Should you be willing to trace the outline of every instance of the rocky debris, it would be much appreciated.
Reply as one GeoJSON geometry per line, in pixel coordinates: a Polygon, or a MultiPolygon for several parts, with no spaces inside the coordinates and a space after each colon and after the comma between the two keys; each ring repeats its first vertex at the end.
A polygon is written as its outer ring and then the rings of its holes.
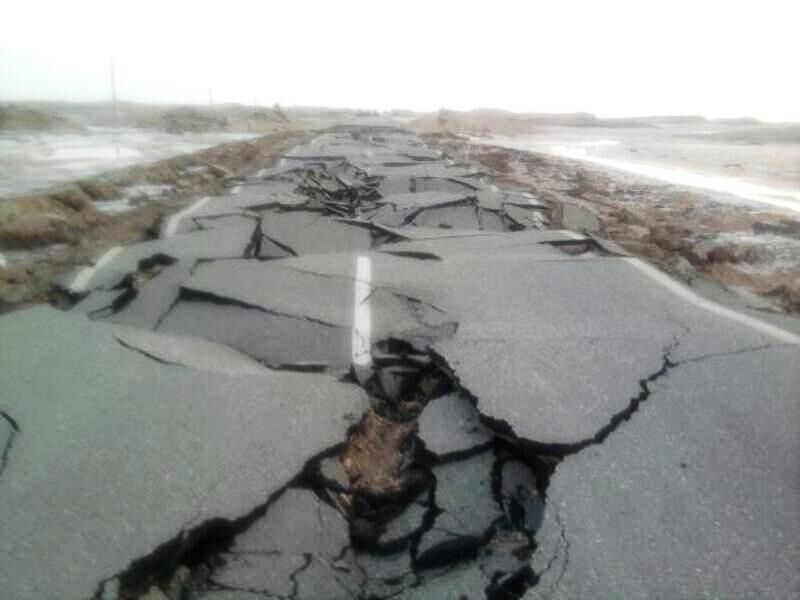
{"type": "Polygon", "coordinates": [[[0,483],[0,522],[12,549],[0,567],[13,595],[138,599],[327,598],[516,598],[592,596],[593,589],[656,597],[697,596],[760,589],[766,597],[785,597],[797,584],[793,524],[798,522],[795,413],[800,337],[711,303],[589,233],[547,228],[557,214],[548,199],[513,188],[501,190],[471,165],[451,165],[407,132],[367,119],[320,135],[290,151],[279,165],[255,173],[218,197],[198,200],[162,225],[157,239],[114,250],[61,283],[71,312],[31,311],[0,318],[0,340],[15,340],[19,351],[0,354],[0,373],[20,374],[0,382],[4,452],[0,483]]]}

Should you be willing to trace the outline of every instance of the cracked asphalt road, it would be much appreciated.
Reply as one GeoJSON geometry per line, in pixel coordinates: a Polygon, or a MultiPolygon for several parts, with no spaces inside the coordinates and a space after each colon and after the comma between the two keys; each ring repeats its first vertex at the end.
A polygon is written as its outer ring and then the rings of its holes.
{"type": "Polygon", "coordinates": [[[468,598],[788,598],[800,595],[800,337],[703,299],[603,240],[557,227],[548,204],[517,189],[498,189],[471,165],[454,164],[390,123],[363,121],[331,130],[292,150],[277,164],[231,186],[224,196],[202,199],[163,223],[160,238],[111,251],[64,282],[71,309],[38,308],[0,318],[0,588],[5,599],[43,599],[468,598]]]}

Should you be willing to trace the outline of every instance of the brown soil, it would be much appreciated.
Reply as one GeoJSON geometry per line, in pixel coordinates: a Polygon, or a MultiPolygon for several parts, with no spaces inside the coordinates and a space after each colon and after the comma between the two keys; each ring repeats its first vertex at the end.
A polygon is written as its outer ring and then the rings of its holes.
{"type": "Polygon", "coordinates": [[[358,490],[376,494],[387,494],[400,493],[408,487],[409,478],[413,476],[413,452],[408,451],[414,443],[417,427],[416,422],[400,423],[388,420],[369,410],[348,438],[346,448],[341,460],[351,485],[351,490],[358,490]]]}

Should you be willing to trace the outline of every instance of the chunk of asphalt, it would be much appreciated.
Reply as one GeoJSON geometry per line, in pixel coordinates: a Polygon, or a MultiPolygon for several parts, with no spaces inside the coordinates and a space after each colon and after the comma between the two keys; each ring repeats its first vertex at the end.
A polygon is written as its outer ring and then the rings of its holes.
{"type": "Polygon", "coordinates": [[[111,322],[138,327],[144,329],[154,329],[160,320],[170,309],[178,299],[181,285],[190,277],[194,263],[184,260],[165,268],[152,278],[137,287],[135,297],[118,312],[109,316],[107,320],[111,322]]]}
{"type": "Polygon", "coordinates": [[[502,210],[505,206],[517,206],[522,208],[546,210],[550,208],[547,204],[535,200],[532,196],[523,194],[492,189],[482,189],[477,192],[477,198],[480,207],[487,210],[498,211],[502,210]]]}
{"type": "Polygon", "coordinates": [[[294,575],[312,562],[320,562],[329,566],[338,559],[349,544],[348,523],[339,512],[322,502],[310,490],[289,488],[268,509],[265,515],[237,538],[229,551],[221,555],[224,565],[212,574],[211,581],[226,587],[249,590],[258,590],[278,596],[290,596],[295,585],[294,575]]]}
{"type": "Polygon", "coordinates": [[[386,204],[381,206],[373,213],[369,217],[370,222],[385,227],[402,228],[413,216],[419,209],[413,208],[399,208],[390,204],[386,204]]]}
{"type": "Polygon", "coordinates": [[[210,579],[210,585],[212,589],[216,587],[230,590],[248,592],[256,592],[259,596],[288,597],[292,595],[295,584],[292,578],[294,574],[302,569],[308,564],[309,558],[301,554],[285,554],[279,551],[272,553],[227,553],[220,558],[226,562],[224,567],[214,572],[210,579]]]}
{"type": "Polygon", "coordinates": [[[384,177],[410,176],[432,178],[451,178],[472,176],[480,174],[478,170],[468,167],[451,166],[443,162],[426,161],[416,165],[404,165],[398,166],[376,165],[370,169],[370,174],[375,176],[384,177]]]}
{"type": "Polygon", "coordinates": [[[481,208],[477,208],[477,214],[479,226],[481,231],[500,232],[507,231],[508,228],[502,217],[499,213],[481,208]]]}
{"type": "Polygon", "coordinates": [[[288,488],[269,508],[266,514],[243,533],[237,537],[231,549],[231,553],[267,553],[274,552],[297,555],[310,554],[319,554],[332,562],[349,544],[348,525],[346,519],[336,510],[322,501],[310,490],[298,488],[288,488]]]}
{"type": "Polygon", "coordinates": [[[460,564],[437,573],[437,577],[425,578],[424,584],[405,590],[402,595],[403,600],[428,600],[434,598],[438,600],[459,600],[484,598],[484,589],[489,585],[490,580],[480,569],[468,564],[460,564]]]}
{"type": "MultiPolygon", "coordinates": [[[[421,240],[451,238],[468,238],[472,239],[476,237],[492,235],[492,232],[485,232],[477,230],[457,229],[445,229],[429,227],[412,227],[402,228],[398,226],[381,226],[380,230],[402,240],[421,240]]],[[[389,249],[395,244],[386,244],[385,248],[389,249]]]]}
{"type": "Polygon", "coordinates": [[[395,194],[413,193],[415,190],[415,178],[412,176],[390,176],[388,177],[383,177],[378,184],[378,190],[382,197],[384,197],[395,194]]]}
{"type": "Polygon", "coordinates": [[[438,278],[436,304],[445,306],[459,324],[456,335],[433,342],[433,349],[475,399],[480,413],[507,425],[517,436],[543,444],[576,444],[593,437],[617,415],[624,413],[641,391],[640,381],[661,369],[666,357],[673,360],[689,351],[697,355],[760,346],[771,341],[759,331],[711,312],[699,311],[691,304],[650,284],[647,277],[630,268],[624,259],[601,257],[559,260],[538,260],[521,252],[503,256],[502,250],[486,251],[481,255],[452,256],[438,247],[442,261],[428,261],[427,271],[438,278]],[[592,377],[575,377],[576,372],[592,377]]]}
{"type": "Polygon", "coordinates": [[[797,566],[800,531],[800,470],[796,469],[800,446],[796,425],[799,421],[800,349],[784,346],[699,358],[673,368],[668,377],[652,382],[652,396],[627,423],[602,442],[563,459],[551,477],[543,525],[536,537],[538,546],[532,564],[542,580],[525,598],[630,597],[670,598],[729,597],[787,598],[795,596],[800,582],[797,566]]]}
{"type": "Polygon", "coordinates": [[[413,180],[414,191],[418,193],[429,192],[441,192],[465,194],[473,196],[476,192],[484,187],[478,179],[468,179],[451,176],[443,177],[422,176],[418,175],[413,180]]]}
{"type": "Polygon", "coordinates": [[[265,598],[265,594],[260,592],[255,592],[244,590],[213,589],[203,593],[202,597],[206,600],[262,600],[265,598]]]}
{"type": "Polygon", "coordinates": [[[340,459],[338,455],[326,457],[320,461],[319,469],[321,477],[329,483],[333,483],[342,489],[347,489],[349,486],[349,480],[340,459]]]}
{"type": "Polygon", "coordinates": [[[123,346],[167,364],[179,365],[201,370],[225,373],[229,375],[263,375],[269,373],[265,367],[251,358],[227,346],[213,343],[196,337],[178,336],[141,330],[129,327],[119,326],[113,328],[113,335],[123,346]]]}
{"type": "Polygon", "coordinates": [[[333,562],[325,562],[314,555],[309,565],[295,574],[296,590],[294,597],[300,599],[311,599],[321,597],[324,589],[324,597],[333,600],[351,600],[358,597],[363,587],[363,576],[354,561],[341,559],[333,562]]]}
{"type": "MultiPolygon", "coordinates": [[[[437,465],[432,469],[436,482],[436,505],[442,512],[433,527],[447,532],[455,536],[470,536],[481,538],[497,519],[503,515],[492,494],[491,477],[495,458],[491,449],[480,454],[461,461],[437,465]]],[[[424,537],[419,551],[421,554],[426,546],[424,537]]]]}
{"type": "Polygon", "coordinates": [[[356,562],[359,568],[364,574],[365,580],[361,597],[368,598],[383,598],[396,595],[411,586],[416,580],[408,553],[404,552],[386,556],[357,552],[356,557],[356,562]]]}
{"type": "Polygon", "coordinates": [[[196,298],[179,301],[162,320],[157,329],[161,332],[197,337],[229,346],[248,356],[273,368],[290,368],[294,366],[315,365],[343,371],[349,368],[351,357],[351,332],[349,328],[337,326],[333,327],[299,317],[274,314],[256,308],[239,305],[235,303],[225,304],[216,299],[206,300],[196,298]]]}
{"type": "Polygon", "coordinates": [[[0,393],[6,409],[20,424],[24,434],[17,437],[0,485],[0,519],[6,551],[0,569],[5,595],[11,598],[91,598],[102,583],[165,544],[210,521],[225,523],[245,516],[303,469],[308,458],[342,441],[353,417],[365,409],[365,396],[358,388],[318,375],[275,373],[234,377],[165,365],[118,345],[111,327],[47,308],[35,308],[0,320],[0,339],[13,341],[14,352],[0,352],[0,373],[15,373],[14,378],[0,377],[0,393]],[[286,437],[287,426],[295,433],[286,437]]]}
{"type": "Polygon", "coordinates": [[[115,289],[111,290],[101,289],[96,289],[78,302],[70,309],[70,312],[81,313],[88,316],[88,315],[101,313],[110,306],[120,295],[124,293],[124,290],[115,289]]]}
{"type": "Polygon", "coordinates": [[[0,479],[11,459],[11,454],[15,437],[19,432],[19,425],[15,419],[0,405],[0,479]]]}
{"type": "Polygon", "coordinates": [[[369,231],[343,222],[331,219],[320,214],[307,211],[292,211],[283,213],[264,213],[261,226],[263,234],[272,240],[292,249],[296,255],[346,251],[367,251],[371,246],[371,237],[369,231]]]}
{"type": "Polygon", "coordinates": [[[313,320],[329,326],[350,326],[352,319],[353,285],[351,281],[339,278],[322,277],[280,267],[270,262],[236,260],[223,263],[208,263],[199,265],[190,279],[185,282],[184,289],[223,300],[228,299],[281,315],[313,320]]]}
{"type": "MultiPolygon", "coordinates": [[[[338,339],[342,328],[351,329],[354,325],[354,294],[356,254],[326,254],[267,262],[239,260],[201,264],[195,269],[194,275],[183,284],[183,298],[202,301],[205,305],[236,306],[260,310],[274,316],[292,319],[288,323],[300,325],[298,340],[287,339],[284,353],[296,354],[290,349],[304,344],[303,330],[310,330],[307,324],[313,324],[324,341],[338,339]],[[323,332],[318,327],[326,327],[332,331],[323,332]]],[[[374,339],[402,335],[436,338],[453,330],[453,319],[449,314],[422,299],[400,293],[391,288],[370,288],[367,298],[372,313],[371,331],[374,339]]],[[[196,307],[188,307],[182,300],[163,321],[163,330],[192,335],[196,326],[201,331],[218,330],[219,326],[213,323],[185,323],[175,326],[178,316],[189,310],[195,313],[196,307]]],[[[311,350],[306,361],[318,361],[330,354],[311,350]]],[[[262,329],[251,332],[250,336],[265,336],[268,343],[271,333],[262,329]]],[[[222,332],[214,335],[195,334],[226,343],[220,336],[228,336],[222,332]]],[[[392,261],[385,255],[378,255],[381,268],[392,261]]],[[[277,328],[277,332],[291,333],[288,328],[277,328]]],[[[229,343],[239,349],[242,345],[229,343]]]]}
{"type": "Polygon", "coordinates": [[[530,468],[517,460],[509,460],[502,464],[500,475],[501,479],[500,491],[502,506],[508,521],[514,529],[527,531],[532,534],[536,532],[541,525],[545,508],[545,502],[538,491],[536,478],[530,468]]]}
{"type": "Polygon", "coordinates": [[[473,561],[478,558],[481,548],[489,539],[487,535],[488,527],[478,534],[461,532],[463,525],[459,519],[448,513],[439,514],[432,528],[424,532],[416,549],[416,555],[415,566],[418,571],[446,568],[459,563],[473,561]]]}
{"type": "Polygon", "coordinates": [[[515,223],[523,228],[530,229],[542,229],[547,221],[541,211],[535,207],[531,206],[520,206],[509,204],[505,204],[502,212],[515,223]]]}
{"type": "Polygon", "coordinates": [[[411,535],[420,531],[426,526],[426,518],[431,510],[435,510],[428,501],[428,491],[424,491],[408,504],[400,514],[387,523],[384,530],[378,538],[378,545],[383,548],[391,548],[406,549],[411,542],[411,535]]]}
{"type": "Polygon", "coordinates": [[[480,225],[475,207],[468,205],[451,206],[428,208],[419,210],[413,218],[412,221],[415,226],[426,227],[456,229],[469,229],[480,230],[480,225]]]}
{"type": "Polygon", "coordinates": [[[419,193],[401,193],[383,196],[383,198],[376,203],[381,204],[389,204],[399,209],[410,208],[428,208],[456,204],[467,201],[471,195],[460,193],[436,192],[421,192],[419,193]]]}
{"type": "Polygon", "coordinates": [[[71,288],[79,278],[83,292],[100,287],[109,287],[115,284],[126,274],[137,271],[139,261],[158,254],[166,255],[181,261],[193,262],[199,260],[230,258],[241,258],[251,238],[254,225],[247,228],[221,229],[182,234],[166,239],[153,240],[125,247],[116,252],[97,269],[84,275],[79,270],[66,287],[71,288]]]}
{"type": "Polygon", "coordinates": [[[483,425],[480,421],[479,415],[473,404],[459,392],[455,392],[431,401],[427,404],[419,418],[419,437],[424,443],[427,449],[442,458],[467,452],[490,442],[494,436],[483,425]]]}

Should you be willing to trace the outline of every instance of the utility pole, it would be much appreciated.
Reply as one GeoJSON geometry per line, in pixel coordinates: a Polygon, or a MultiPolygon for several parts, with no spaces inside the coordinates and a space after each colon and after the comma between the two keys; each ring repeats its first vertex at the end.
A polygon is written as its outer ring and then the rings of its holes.
{"type": "Polygon", "coordinates": [[[117,99],[115,79],[115,69],[113,59],[110,63],[111,90],[112,96],[112,102],[116,112],[117,103],[117,99]]]}
{"type": "MultiPolygon", "coordinates": [[[[110,68],[111,88],[112,102],[114,118],[114,126],[119,128],[119,114],[116,88],[115,75],[115,69],[113,59],[110,63],[110,68]]],[[[116,158],[119,159],[119,146],[115,141],[115,150],[116,158]]]]}

